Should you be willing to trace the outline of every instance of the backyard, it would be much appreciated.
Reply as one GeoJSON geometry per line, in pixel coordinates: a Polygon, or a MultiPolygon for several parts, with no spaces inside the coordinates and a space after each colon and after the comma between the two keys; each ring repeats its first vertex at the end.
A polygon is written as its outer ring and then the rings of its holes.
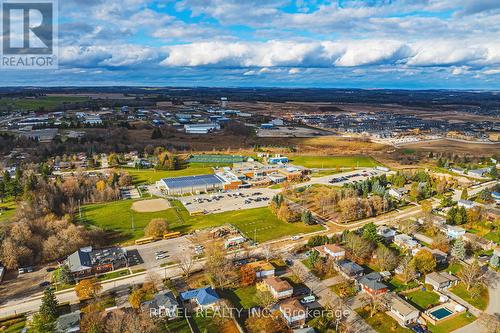
{"type": "Polygon", "coordinates": [[[306,167],[307,168],[344,168],[367,167],[374,167],[378,164],[372,157],[368,156],[364,156],[359,156],[295,156],[291,157],[291,162],[294,164],[306,167]]]}
{"type": "Polygon", "coordinates": [[[251,285],[249,286],[241,287],[231,290],[226,290],[223,296],[229,299],[233,305],[241,309],[249,309],[256,306],[260,306],[256,300],[256,294],[257,290],[255,285],[251,285]]]}
{"type": "Polygon", "coordinates": [[[439,304],[439,295],[432,291],[425,290],[418,290],[408,293],[404,294],[407,298],[408,301],[417,307],[422,311],[424,311],[429,308],[435,305],[439,304]]]}
{"type": "Polygon", "coordinates": [[[485,310],[488,304],[489,295],[488,294],[488,289],[484,287],[482,287],[481,293],[480,297],[476,297],[472,298],[464,285],[460,283],[460,284],[451,288],[450,287],[450,291],[461,298],[475,307],[481,310],[485,310]]]}
{"type": "Polygon", "coordinates": [[[382,311],[377,313],[371,318],[369,312],[364,309],[365,308],[360,308],[355,311],[375,330],[380,333],[385,333],[389,332],[398,333],[410,333],[410,330],[402,327],[392,318],[382,311]]]}
{"type": "Polygon", "coordinates": [[[301,222],[293,223],[287,223],[280,220],[266,207],[198,216],[191,216],[179,201],[172,201],[173,208],[164,211],[152,213],[140,213],[130,210],[133,200],[123,200],[109,203],[89,205],[82,207],[82,218],[80,222],[88,226],[97,226],[109,231],[114,231],[119,234],[114,241],[120,243],[129,243],[144,236],[144,229],[152,218],[166,218],[172,231],[178,231],[182,233],[188,233],[195,230],[218,226],[230,223],[236,227],[248,238],[261,242],[282,237],[321,230],[323,227],[316,225],[309,226],[301,222]]]}
{"type": "Polygon", "coordinates": [[[467,312],[455,317],[450,320],[446,320],[436,325],[429,324],[427,328],[430,332],[435,333],[447,333],[452,332],[456,330],[461,327],[468,325],[476,319],[473,315],[467,312]]]}

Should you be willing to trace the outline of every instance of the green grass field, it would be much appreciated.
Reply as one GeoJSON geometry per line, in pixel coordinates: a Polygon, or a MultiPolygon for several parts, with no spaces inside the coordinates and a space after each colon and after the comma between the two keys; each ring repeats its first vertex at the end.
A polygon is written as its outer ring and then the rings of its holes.
{"type": "Polygon", "coordinates": [[[15,212],[16,203],[13,201],[6,201],[8,202],[0,203],[0,223],[7,221],[15,212]]]}
{"type": "Polygon", "coordinates": [[[188,233],[195,230],[218,226],[231,223],[249,238],[254,239],[258,242],[263,242],[281,237],[321,230],[321,226],[317,225],[309,226],[302,223],[285,223],[278,219],[267,207],[198,216],[191,216],[179,201],[173,201],[173,208],[161,212],[149,213],[139,213],[131,211],[132,200],[124,200],[109,203],[89,205],[82,207],[82,218],[80,222],[89,226],[97,226],[109,231],[115,231],[119,234],[114,242],[123,243],[129,243],[144,236],[144,229],[152,218],[165,218],[169,223],[171,230],[183,233],[188,233]]]}
{"type": "Polygon", "coordinates": [[[252,286],[242,287],[232,290],[229,289],[224,291],[224,298],[228,298],[235,307],[242,309],[249,309],[256,306],[260,306],[256,300],[256,294],[257,290],[255,285],[250,285],[252,286]]]}
{"type": "Polygon", "coordinates": [[[186,168],[181,170],[169,171],[158,170],[150,169],[145,169],[123,168],[117,170],[120,172],[127,172],[133,178],[133,182],[135,185],[146,184],[151,184],[157,182],[163,178],[172,177],[188,176],[206,174],[212,174],[213,170],[210,166],[204,165],[191,165],[186,168]]]}
{"type": "Polygon", "coordinates": [[[464,285],[460,283],[460,284],[451,288],[450,287],[450,291],[461,298],[475,307],[481,310],[485,310],[488,304],[489,298],[488,288],[483,288],[480,297],[472,298],[464,285]]]}
{"type": "Polygon", "coordinates": [[[409,301],[418,307],[422,311],[423,311],[435,305],[439,304],[439,295],[431,291],[427,291],[417,290],[419,291],[415,291],[405,294],[405,295],[409,301]]]}
{"type": "Polygon", "coordinates": [[[55,96],[48,96],[35,99],[24,99],[4,98],[0,99],[0,110],[10,107],[15,110],[19,109],[28,110],[38,110],[39,108],[43,108],[46,110],[52,110],[65,103],[75,103],[88,101],[89,99],[85,97],[55,96]]]}
{"type": "Polygon", "coordinates": [[[378,165],[378,164],[372,157],[368,156],[294,156],[290,157],[293,164],[300,165],[309,168],[341,168],[364,167],[374,167],[378,165]]]}
{"type": "Polygon", "coordinates": [[[369,312],[362,308],[355,310],[376,332],[383,333],[391,332],[396,333],[408,333],[412,332],[409,329],[401,327],[395,320],[384,312],[378,312],[371,318],[369,312]]]}
{"type": "Polygon", "coordinates": [[[448,320],[446,320],[436,325],[429,324],[427,328],[430,332],[435,333],[447,333],[452,332],[458,329],[471,323],[477,318],[468,312],[467,312],[448,320]]]}

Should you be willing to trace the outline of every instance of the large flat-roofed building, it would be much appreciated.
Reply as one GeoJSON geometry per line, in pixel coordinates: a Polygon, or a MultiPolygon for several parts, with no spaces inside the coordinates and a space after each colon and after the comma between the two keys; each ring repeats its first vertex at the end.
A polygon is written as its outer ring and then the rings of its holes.
{"type": "Polygon", "coordinates": [[[156,184],[159,189],[164,191],[170,195],[179,195],[187,193],[197,193],[221,190],[223,190],[225,185],[227,182],[219,176],[211,174],[213,175],[182,176],[184,177],[165,178],[159,181],[156,184]]]}

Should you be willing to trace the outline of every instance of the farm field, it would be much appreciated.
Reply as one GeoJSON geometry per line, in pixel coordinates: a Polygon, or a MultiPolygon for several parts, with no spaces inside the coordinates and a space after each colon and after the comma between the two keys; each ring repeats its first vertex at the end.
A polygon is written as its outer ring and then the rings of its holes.
{"type": "Polygon", "coordinates": [[[188,176],[204,174],[213,174],[213,169],[209,166],[203,164],[198,165],[191,165],[184,169],[171,171],[148,169],[121,168],[116,171],[125,172],[129,174],[132,178],[135,185],[148,184],[152,184],[162,179],[162,178],[188,176]]]}
{"type": "Polygon", "coordinates": [[[152,218],[166,218],[172,231],[178,231],[182,233],[188,233],[195,230],[218,226],[230,223],[239,229],[245,236],[258,242],[263,242],[292,235],[317,231],[323,228],[318,225],[309,226],[300,222],[296,223],[285,223],[278,219],[267,207],[198,216],[190,216],[180,202],[172,201],[173,208],[154,213],[139,213],[131,210],[133,200],[124,200],[110,203],[82,206],[83,217],[80,223],[97,226],[109,231],[115,231],[119,233],[118,242],[123,243],[129,243],[144,236],[144,229],[152,218]],[[132,229],[132,221],[134,226],[132,229]]]}
{"type": "Polygon", "coordinates": [[[10,107],[14,109],[33,110],[37,110],[43,108],[46,110],[52,110],[65,103],[75,103],[88,101],[90,99],[83,97],[54,96],[47,96],[36,99],[24,99],[4,98],[0,99],[0,110],[9,108],[10,107]]]}
{"type": "Polygon", "coordinates": [[[341,168],[364,167],[373,167],[377,165],[377,163],[372,157],[368,156],[292,156],[290,158],[293,164],[300,165],[309,168],[341,168]]]}

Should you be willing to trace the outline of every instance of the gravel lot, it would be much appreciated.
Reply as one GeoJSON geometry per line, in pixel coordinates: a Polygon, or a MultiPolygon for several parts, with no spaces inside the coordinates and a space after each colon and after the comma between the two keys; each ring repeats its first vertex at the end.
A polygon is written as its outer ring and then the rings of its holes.
{"type": "Polygon", "coordinates": [[[167,240],[163,240],[144,245],[139,246],[133,246],[127,247],[128,251],[132,250],[137,249],[144,263],[144,268],[148,269],[159,266],[161,263],[175,261],[175,258],[179,256],[187,251],[193,247],[192,243],[188,240],[186,236],[181,237],[167,240]],[[166,251],[168,256],[164,259],[158,260],[155,259],[155,252],[159,251],[166,251]]]}

